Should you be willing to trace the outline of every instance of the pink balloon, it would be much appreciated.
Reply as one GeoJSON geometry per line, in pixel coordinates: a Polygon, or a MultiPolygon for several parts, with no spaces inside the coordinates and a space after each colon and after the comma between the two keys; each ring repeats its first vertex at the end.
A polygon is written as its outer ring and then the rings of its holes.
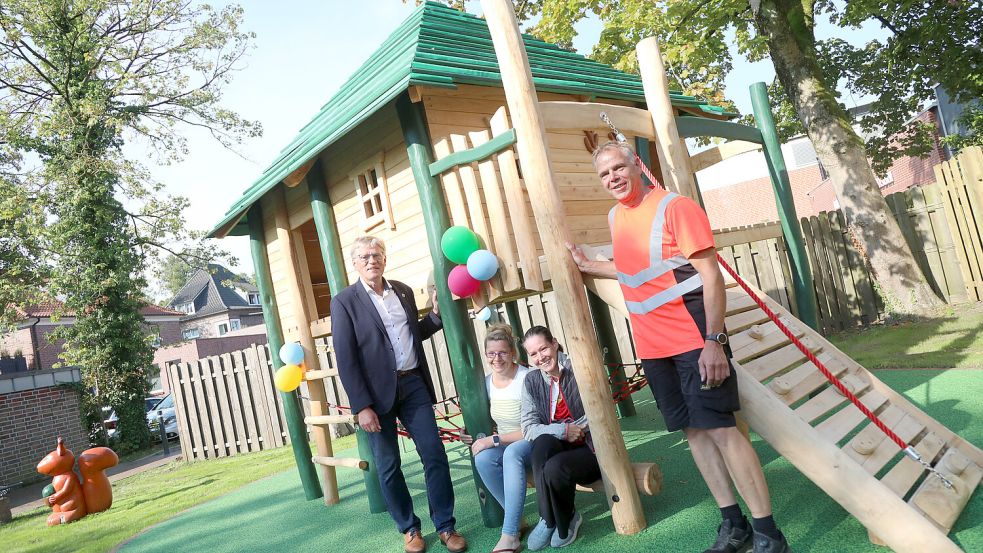
{"type": "Polygon", "coordinates": [[[480,282],[472,277],[469,273],[466,265],[458,265],[451,270],[448,277],[448,285],[452,293],[459,297],[468,297],[476,293],[480,287],[480,282]]]}

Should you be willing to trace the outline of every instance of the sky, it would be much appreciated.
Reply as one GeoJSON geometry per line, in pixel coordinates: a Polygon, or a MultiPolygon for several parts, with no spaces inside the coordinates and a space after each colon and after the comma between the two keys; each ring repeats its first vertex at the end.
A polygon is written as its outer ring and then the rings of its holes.
{"type": "MultiPolygon", "coordinates": [[[[248,140],[233,152],[225,149],[204,132],[184,130],[190,151],[183,161],[166,166],[155,165],[150,158],[145,159],[153,177],[164,184],[168,194],[186,196],[191,202],[184,215],[189,228],[208,230],[218,223],[227,210],[334,93],[385,39],[415,8],[414,0],[364,0],[358,3],[347,0],[247,0],[239,2],[244,8],[245,28],[256,33],[254,45],[231,84],[225,90],[222,104],[247,119],[260,121],[264,129],[263,137],[248,140]]],[[[770,82],[775,76],[770,61],[747,63],[735,55],[734,69],[726,81],[726,92],[743,114],[750,111],[749,85],[758,81],[770,82]]],[[[219,243],[239,260],[235,272],[249,274],[253,272],[247,237],[227,237],[219,243]]],[[[573,44],[582,54],[588,54],[600,31],[598,21],[584,21],[578,27],[579,35],[573,44]]],[[[847,40],[860,42],[881,32],[872,27],[848,33],[847,40]]],[[[472,0],[467,9],[478,12],[478,3],[472,0]]],[[[133,155],[146,155],[136,150],[133,155]]]]}

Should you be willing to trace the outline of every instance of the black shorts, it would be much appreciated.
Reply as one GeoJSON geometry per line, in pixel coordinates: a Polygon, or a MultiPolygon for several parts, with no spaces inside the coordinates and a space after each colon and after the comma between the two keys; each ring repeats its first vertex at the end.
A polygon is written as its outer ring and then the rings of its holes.
{"type": "Polygon", "coordinates": [[[697,349],[671,357],[642,360],[642,368],[669,431],[676,431],[686,428],[709,429],[736,426],[734,412],[740,409],[737,380],[731,363],[730,374],[717,388],[703,390],[698,363],[702,349],[697,349]]]}

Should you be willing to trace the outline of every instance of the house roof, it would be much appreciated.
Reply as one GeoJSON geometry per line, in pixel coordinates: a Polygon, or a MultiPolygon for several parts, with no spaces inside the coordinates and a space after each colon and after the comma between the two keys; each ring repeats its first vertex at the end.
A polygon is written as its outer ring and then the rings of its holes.
{"type": "MultiPolygon", "coordinates": [[[[18,314],[20,318],[30,318],[39,317],[44,318],[53,316],[57,311],[63,307],[62,303],[58,301],[48,301],[43,303],[26,306],[18,309],[18,314]]],[[[182,316],[186,313],[151,304],[148,304],[140,308],[139,313],[144,316],[182,316]]],[[[63,317],[71,317],[75,316],[75,311],[66,309],[59,314],[63,317]]]]}
{"type": "MultiPolygon", "coordinates": [[[[210,237],[248,234],[246,211],[267,192],[289,175],[410,87],[416,85],[451,88],[461,84],[500,86],[501,80],[496,57],[486,21],[435,2],[425,2],[398,27],[281,152],[279,156],[230,208],[210,233],[210,237]]],[[[534,82],[538,91],[572,94],[585,94],[591,97],[644,102],[644,93],[640,77],[594,61],[528,35],[523,36],[534,82]]],[[[691,96],[671,91],[670,98],[672,105],[718,116],[736,115],[691,96]]]]}
{"type": "Polygon", "coordinates": [[[256,286],[242,280],[242,278],[221,265],[209,264],[207,269],[200,269],[195,272],[169,303],[170,307],[175,307],[192,302],[195,306],[195,312],[184,319],[197,318],[235,309],[261,309],[257,306],[249,304],[247,300],[234,291],[230,284],[246,292],[258,292],[256,286]]]}

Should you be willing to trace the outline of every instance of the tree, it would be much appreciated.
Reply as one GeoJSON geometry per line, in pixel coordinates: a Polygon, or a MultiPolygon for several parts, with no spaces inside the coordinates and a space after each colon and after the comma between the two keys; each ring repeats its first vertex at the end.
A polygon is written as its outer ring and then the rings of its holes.
{"type": "Polygon", "coordinates": [[[805,131],[815,146],[820,160],[829,171],[850,229],[868,259],[889,311],[901,314],[917,314],[941,305],[919,270],[877,186],[866,154],[878,169],[889,167],[892,160],[902,155],[921,155],[929,150],[929,128],[908,122],[925,99],[932,97],[932,85],[940,82],[957,101],[979,98],[983,83],[980,40],[983,22],[980,3],[939,0],[924,2],[854,0],[844,3],[827,0],[662,0],[525,0],[516,4],[519,20],[540,19],[529,31],[542,39],[570,46],[576,33],[574,25],[592,13],[604,23],[601,36],[589,56],[627,71],[637,71],[634,46],[647,35],[659,37],[672,86],[718,104],[731,105],[723,96],[723,82],[734,65],[729,43],[735,42],[739,54],[752,61],[770,58],[778,76],[770,91],[782,139],[805,131]],[[844,28],[874,20],[892,35],[886,41],[872,40],[860,48],[839,39],[816,40],[816,19],[844,28]],[[859,122],[867,132],[878,131],[866,145],[854,131],[835,85],[842,80],[852,93],[875,96],[873,111],[859,122]],[[887,140],[900,132],[903,140],[887,140]]]}
{"type": "Polygon", "coordinates": [[[19,309],[34,301],[41,299],[44,287],[44,274],[46,267],[42,261],[43,251],[32,229],[43,225],[43,214],[36,204],[26,195],[25,190],[0,174],[0,276],[0,335],[12,329],[18,318],[19,309]]]}
{"type": "Polygon", "coordinates": [[[37,165],[27,164],[25,181],[35,186],[49,226],[36,234],[50,251],[50,290],[75,316],[74,325],[62,327],[61,335],[66,341],[64,361],[82,367],[85,387],[95,392],[98,403],[116,408],[124,453],[149,444],[143,398],[147,391],[146,371],[151,367],[152,348],[139,311],[143,305],[144,269],[161,250],[173,250],[172,241],[187,238],[180,213],[187,200],[165,196],[160,185],[152,182],[139,164],[123,157],[124,141],[139,136],[166,162],[187,153],[180,126],[204,127],[226,146],[261,132],[258,126],[219,106],[222,92],[253,36],[239,29],[243,11],[236,5],[217,10],[185,0],[5,0],[0,6],[0,104],[2,140],[23,159],[38,159],[37,165]]]}

